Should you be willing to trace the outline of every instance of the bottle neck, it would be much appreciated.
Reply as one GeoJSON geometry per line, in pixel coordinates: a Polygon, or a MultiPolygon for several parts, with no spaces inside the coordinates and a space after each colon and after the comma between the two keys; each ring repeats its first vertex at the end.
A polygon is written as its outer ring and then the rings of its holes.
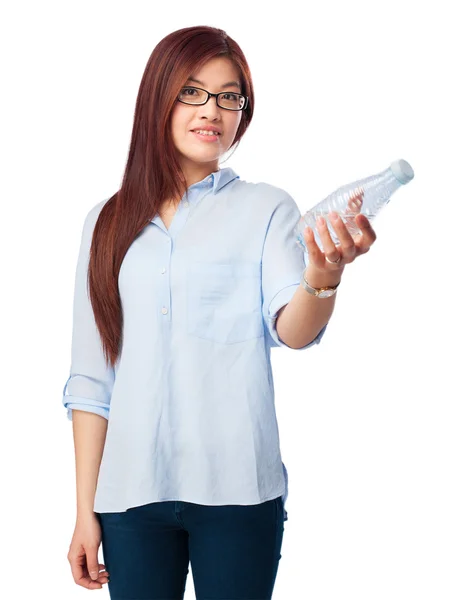
{"type": "Polygon", "coordinates": [[[390,195],[403,185],[395,176],[392,171],[390,167],[376,174],[369,177],[364,180],[364,185],[365,183],[368,188],[367,184],[372,184],[374,187],[377,186],[386,188],[390,195]]]}

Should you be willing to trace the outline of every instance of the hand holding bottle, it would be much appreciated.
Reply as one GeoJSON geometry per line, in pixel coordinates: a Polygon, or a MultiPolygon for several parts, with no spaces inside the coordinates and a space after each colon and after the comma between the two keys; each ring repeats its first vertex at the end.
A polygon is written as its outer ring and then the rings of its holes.
{"type": "MultiPolygon", "coordinates": [[[[320,216],[317,219],[317,231],[320,236],[324,252],[319,248],[312,230],[309,226],[305,227],[304,234],[304,239],[308,254],[309,262],[305,275],[307,281],[311,287],[320,287],[334,285],[340,281],[345,265],[353,262],[357,256],[367,253],[372,245],[376,240],[376,234],[368,218],[359,210],[357,215],[351,218],[361,233],[352,237],[342,218],[334,211],[329,213],[328,217],[340,244],[336,245],[331,236],[328,227],[324,218],[320,216]]],[[[361,202],[359,193],[354,202],[361,202]]]]}
{"type": "MultiPolygon", "coordinates": [[[[381,172],[340,187],[310,209],[302,216],[295,228],[295,234],[298,244],[305,250],[303,232],[306,224],[312,229],[318,246],[323,250],[323,243],[316,222],[318,216],[328,217],[327,223],[329,227],[331,223],[329,216],[331,212],[337,212],[345,224],[352,236],[359,233],[356,223],[356,218],[359,213],[363,213],[371,222],[389,202],[391,197],[397,190],[411,181],[414,176],[414,172],[410,164],[402,158],[391,163],[389,167],[381,172]]],[[[329,231],[334,241],[338,242],[335,228],[330,227],[329,231]]]]}

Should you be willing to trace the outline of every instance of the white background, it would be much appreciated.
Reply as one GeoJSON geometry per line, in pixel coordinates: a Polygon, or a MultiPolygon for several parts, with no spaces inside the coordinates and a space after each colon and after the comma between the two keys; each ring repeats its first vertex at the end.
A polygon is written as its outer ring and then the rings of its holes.
{"type": "MultiPolygon", "coordinates": [[[[66,558],[75,522],[75,481],[72,426],[60,401],[70,365],[73,284],[82,224],[91,206],[117,192],[126,160],[136,96],[145,64],[155,45],[171,31],[196,24],[221,27],[240,44],[250,65],[256,93],[255,117],[237,152],[226,162],[246,181],[265,181],[289,191],[303,213],[341,185],[382,170],[398,157],[408,160],[415,170],[415,180],[398,191],[373,224],[378,238],[371,251],[346,267],[328,330],[321,344],[304,352],[280,348],[272,351],[282,455],[289,472],[288,514],[273,599],[359,600],[468,600],[470,593],[469,387],[468,383],[469,291],[468,233],[469,215],[469,162],[468,21],[464,2],[333,2],[326,3],[198,2],[13,2],[1,15],[2,92],[1,97],[2,229],[2,395],[1,444],[3,492],[1,497],[2,595],[9,600],[28,598],[83,598],[91,592],[75,585],[66,558]]],[[[184,599],[195,599],[190,570],[184,599]]],[[[92,597],[108,598],[106,585],[92,597]]]]}

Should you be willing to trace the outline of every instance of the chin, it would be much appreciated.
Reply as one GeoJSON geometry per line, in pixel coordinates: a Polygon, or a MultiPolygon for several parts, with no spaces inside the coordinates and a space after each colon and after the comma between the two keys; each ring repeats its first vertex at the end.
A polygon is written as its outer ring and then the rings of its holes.
{"type": "Polygon", "coordinates": [[[204,150],[199,153],[184,154],[183,156],[188,160],[196,162],[201,162],[205,163],[214,161],[218,160],[223,156],[224,152],[217,151],[217,152],[206,150],[205,152],[204,150]]]}

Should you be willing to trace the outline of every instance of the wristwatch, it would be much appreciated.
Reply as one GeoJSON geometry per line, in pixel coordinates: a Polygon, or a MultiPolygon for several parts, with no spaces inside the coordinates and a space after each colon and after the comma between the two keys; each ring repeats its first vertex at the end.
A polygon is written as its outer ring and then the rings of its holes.
{"type": "Polygon", "coordinates": [[[305,275],[307,268],[306,266],[302,274],[302,278],[301,283],[304,289],[309,293],[319,298],[325,298],[330,297],[335,294],[340,283],[334,286],[327,286],[319,288],[315,288],[310,286],[306,280],[305,275]]]}

